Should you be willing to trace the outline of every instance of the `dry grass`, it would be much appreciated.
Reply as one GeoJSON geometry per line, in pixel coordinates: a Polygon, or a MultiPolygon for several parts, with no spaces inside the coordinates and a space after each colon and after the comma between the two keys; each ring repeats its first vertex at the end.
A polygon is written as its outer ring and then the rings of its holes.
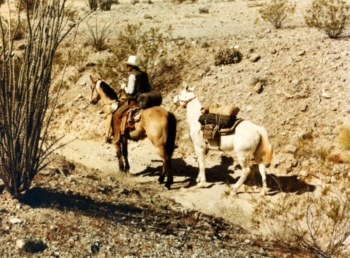
{"type": "Polygon", "coordinates": [[[344,149],[349,150],[350,150],[350,128],[348,127],[342,127],[338,135],[338,139],[339,143],[344,149]]]}

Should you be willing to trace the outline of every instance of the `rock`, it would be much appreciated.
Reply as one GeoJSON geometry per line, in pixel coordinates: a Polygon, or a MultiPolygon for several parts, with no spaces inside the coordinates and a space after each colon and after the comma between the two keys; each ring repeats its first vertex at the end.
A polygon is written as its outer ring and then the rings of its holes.
{"type": "Polygon", "coordinates": [[[46,246],[42,240],[38,239],[27,238],[29,239],[18,239],[16,242],[16,247],[27,252],[34,253],[42,251],[46,248],[46,246]]]}
{"type": "Polygon", "coordinates": [[[287,153],[295,154],[296,150],[297,152],[297,147],[293,145],[289,144],[288,146],[287,144],[284,148],[284,151],[287,153]]]}
{"type": "Polygon", "coordinates": [[[86,109],[88,105],[89,104],[82,104],[78,106],[78,109],[83,110],[81,109],[86,109]]]}
{"type": "Polygon", "coordinates": [[[22,220],[18,218],[10,218],[10,223],[15,224],[21,224],[22,222],[22,220]]]}
{"type": "Polygon", "coordinates": [[[86,67],[91,67],[96,66],[96,63],[94,62],[88,62],[87,64],[86,62],[86,67]]]}
{"type": "Polygon", "coordinates": [[[350,105],[349,105],[345,107],[345,112],[350,113],[350,105]]]}
{"type": "Polygon", "coordinates": [[[260,82],[256,83],[256,84],[253,88],[253,90],[259,94],[262,92],[263,86],[262,88],[262,84],[263,83],[260,82]]]}
{"type": "Polygon", "coordinates": [[[300,110],[303,112],[305,112],[307,110],[308,106],[309,105],[306,104],[302,105],[302,106],[300,110]]]}
{"type": "Polygon", "coordinates": [[[257,54],[253,54],[249,59],[251,62],[256,62],[260,60],[261,58],[261,56],[257,54]]]}
{"type": "Polygon", "coordinates": [[[300,171],[299,175],[303,177],[307,177],[309,175],[307,171],[303,170],[301,171],[300,171]]]}
{"type": "Polygon", "coordinates": [[[322,94],[322,98],[323,97],[327,99],[330,99],[331,98],[331,94],[327,92],[323,92],[322,94]]]}

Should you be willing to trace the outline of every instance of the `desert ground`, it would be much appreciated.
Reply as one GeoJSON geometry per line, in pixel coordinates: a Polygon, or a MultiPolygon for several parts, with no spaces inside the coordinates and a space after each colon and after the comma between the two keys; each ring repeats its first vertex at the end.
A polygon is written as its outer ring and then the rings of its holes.
{"type": "MultiPolygon", "coordinates": [[[[296,13],[285,21],[283,28],[277,30],[269,23],[261,19],[258,11],[265,1],[236,0],[227,2],[217,1],[205,1],[176,3],[159,1],[133,4],[125,0],[113,5],[110,11],[96,11],[90,16],[91,20],[98,19],[99,24],[112,21],[107,42],[112,45],[118,33],[126,24],[142,22],[145,28],[157,27],[164,31],[171,24],[173,41],[169,48],[173,55],[186,50],[186,66],[175,80],[173,89],[159,89],[163,96],[163,107],[175,114],[177,121],[176,147],[172,163],[174,183],[169,191],[157,181],[161,167],[161,162],[149,140],[129,143],[130,175],[119,173],[114,145],[104,142],[104,116],[99,105],[90,105],[90,75],[96,75],[105,68],[94,65],[108,56],[108,50],[95,51],[83,44],[86,27],[82,22],[75,39],[69,38],[58,51],[64,51],[70,47],[83,49],[87,55],[82,73],[75,64],[67,67],[63,79],[68,87],[61,92],[50,128],[53,137],[64,136],[61,142],[67,144],[55,152],[55,158],[50,167],[38,174],[33,185],[33,190],[21,201],[13,200],[5,190],[0,196],[1,227],[3,244],[0,253],[4,257],[244,257],[316,257],[301,247],[288,246],[275,239],[263,228],[252,227],[251,218],[255,208],[253,200],[260,198],[261,180],[256,170],[239,190],[236,197],[229,195],[231,188],[242,174],[234,152],[209,151],[206,157],[206,170],[207,182],[204,188],[195,187],[198,170],[197,160],[189,135],[185,109],[173,106],[173,98],[183,87],[183,82],[192,87],[203,105],[233,103],[241,109],[238,116],[266,128],[275,151],[271,166],[267,170],[267,183],[270,190],[266,198],[273,202],[283,195],[300,196],[320,192],[323,186],[337,182],[350,166],[345,162],[332,163],[326,171],[320,168],[317,155],[297,156],[300,139],[307,135],[313,135],[312,148],[315,152],[326,150],[327,155],[350,155],[338,142],[337,138],[340,128],[350,124],[350,82],[349,36],[336,39],[329,39],[324,32],[308,28],[302,18],[311,1],[296,1],[296,13]],[[220,48],[232,48],[236,46],[243,55],[242,62],[233,64],[214,66],[215,55],[220,48]],[[19,249],[16,241],[28,237],[40,239],[47,245],[42,252],[31,254],[19,249]],[[199,13],[200,8],[207,8],[209,13],[199,13]]],[[[83,14],[88,10],[87,1],[74,1],[71,6],[83,14]]],[[[108,84],[117,81],[123,82],[123,78],[103,78],[108,84]]],[[[53,79],[53,88],[61,76],[53,79]]],[[[112,86],[117,90],[121,87],[117,83],[112,86]]]]}

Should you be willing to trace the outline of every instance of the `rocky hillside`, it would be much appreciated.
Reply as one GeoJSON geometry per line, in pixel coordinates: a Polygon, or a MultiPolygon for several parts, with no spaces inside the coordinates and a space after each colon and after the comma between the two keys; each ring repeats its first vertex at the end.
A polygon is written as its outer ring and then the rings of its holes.
{"type": "MultiPolygon", "coordinates": [[[[203,105],[215,103],[233,103],[240,108],[239,117],[249,120],[266,128],[274,145],[275,155],[268,173],[278,176],[295,176],[299,182],[307,182],[315,186],[338,180],[338,173],[349,168],[347,163],[335,163],[326,172],[319,164],[320,153],[339,155],[346,161],[348,153],[342,148],[337,139],[340,128],[350,124],[349,85],[349,37],[331,40],[323,33],[306,27],[302,20],[303,10],[311,1],[297,1],[297,13],[288,20],[282,29],[274,29],[272,25],[259,19],[258,10],[263,4],[259,1],[236,0],[227,2],[206,2],[177,4],[162,2],[132,4],[123,1],[112,6],[112,11],[92,14],[102,26],[108,19],[114,19],[108,41],[112,45],[117,34],[127,23],[142,22],[146,28],[155,27],[165,30],[170,24],[173,28],[173,39],[168,42],[169,62],[181,54],[186,56],[186,65],[170,85],[160,89],[164,95],[163,107],[173,112],[178,120],[176,148],[174,156],[174,175],[176,183],[173,191],[165,192],[156,181],[159,165],[148,142],[130,143],[132,173],[144,181],[116,173],[117,163],[112,145],[103,144],[104,116],[99,105],[90,105],[90,76],[104,69],[98,63],[108,57],[109,50],[98,52],[85,45],[83,24],[74,44],[64,43],[58,50],[63,53],[71,46],[81,49],[86,55],[82,64],[71,64],[66,70],[63,78],[64,86],[56,106],[51,106],[54,114],[50,130],[53,137],[65,136],[64,143],[76,138],[57,154],[51,166],[36,177],[32,191],[21,201],[12,200],[5,190],[0,196],[1,238],[0,256],[8,257],[197,257],[315,257],[300,247],[288,246],[256,232],[249,225],[250,206],[247,199],[255,195],[254,189],[243,193],[235,200],[221,197],[227,186],[235,181],[238,173],[234,162],[217,166],[226,154],[213,152],[207,155],[208,179],[210,184],[206,189],[194,190],[197,167],[194,152],[188,133],[185,110],[173,107],[172,99],[181,90],[183,81],[192,86],[203,105]],[[225,65],[215,65],[215,58],[220,49],[235,48],[242,53],[242,62],[225,65]],[[208,8],[208,13],[200,13],[199,8],[208,8]],[[32,244],[25,244],[28,238],[35,240],[32,244]],[[304,138],[309,140],[307,144],[300,144],[304,138]],[[240,210],[231,209],[240,205],[240,210]],[[35,254],[27,253],[41,251],[35,254]]],[[[86,2],[75,2],[75,8],[82,13],[87,11],[86,2]]],[[[54,90],[60,78],[59,71],[55,70],[54,90]]],[[[103,78],[109,83],[116,78],[103,78]]],[[[112,85],[116,90],[121,85],[112,85]]]]}

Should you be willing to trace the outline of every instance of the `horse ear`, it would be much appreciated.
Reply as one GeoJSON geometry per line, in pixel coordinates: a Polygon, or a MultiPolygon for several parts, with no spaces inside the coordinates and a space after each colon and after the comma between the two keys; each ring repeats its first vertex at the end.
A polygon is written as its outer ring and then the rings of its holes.
{"type": "Polygon", "coordinates": [[[99,72],[99,79],[102,80],[103,80],[101,74],[99,72]]]}
{"type": "Polygon", "coordinates": [[[189,91],[190,91],[194,92],[195,88],[195,86],[190,88],[189,87],[189,91]]]}
{"type": "Polygon", "coordinates": [[[97,82],[97,78],[96,81],[92,76],[91,74],[90,77],[91,81],[95,84],[97,82]]]}

